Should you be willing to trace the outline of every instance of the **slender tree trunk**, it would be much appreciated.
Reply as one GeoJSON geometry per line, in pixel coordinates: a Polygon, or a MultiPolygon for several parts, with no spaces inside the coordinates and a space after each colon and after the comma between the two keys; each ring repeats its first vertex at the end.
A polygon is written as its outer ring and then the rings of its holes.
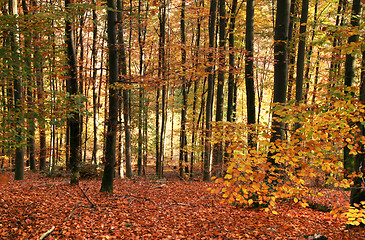
{"type": "Polygon", "coordinates": [[[116,154],[116,135],[117,131],[118,111],[118,100],[119,102],[118,91],[115,85],[118,81],[119,70],[118,69],[118,57],[116,45],[117,44],[116,37],[116,8],[114,0],[108,0],[107,3],[108,7],[107,16],[108,44],[109,54],[109,115],[107,121],[107,128],[105,148],[105,155],[104,172],[100,192],[106,192],[113,193],[113,185],[114,169],[116,154]]]}
{"type": "MultiPolygon", "coordinates": [[[[163,85],[162,87],[161,106],[161,127],[160,132],[157,137],[159,137],[158,144],[157,149],[158,147],[158,152],[156,164],[156,173],[159,178],[163,177],[163,173],[164,145],[166,122],[166,100],[167,88],[165,83],[166,79],[166,64],[165,59],[166,55],[165,51],[166,33],[166,1],[164,0],[161,7],[159,9],[159,19],[160,23],[159,36],[159,75],[163,85]]],[[[156,120],[156,125],[158,125],[157,122],[157,117],[156,120]]],[[[161,90],[158,90],[158,94],[159,92],[161,90]]],[[[159,128],[156,129],[159,131],[159,128]]]]}
{"type": "MultiPolygon", "coordinates": [[[[138,176],[142,176],[143,172],[143,117],[142,119],[143,111],[144,100],[143,97],[143,89],[142,84],[140,84],[139,89],[139,98],[138,125],[138,157],[137,164],[138,172],[138,176]]],[[[139,56],[139,75],[142,79],[143,74],[144,60],[144,37],[142,25],[142,0],[138,0],[138,34],[139,56]]]]}
{"type": "MultiPolygon", "coordinates": [[[[35,125],[34,114],[33,85],[33,80],[31,75],[32,69],[31,59],[32,57],[30,53],[31,52],[27,52],[26,67],[26,71],[25,69],[26,74],[27,88],[27,103],[29,107],[28,112],[28,116],[27,120],[28,124],[27,149],[27,166],[30,166],[30,170],[34,171],[36,170],[35,161],[35,125]]],[[[24,38],[24,45],[25,49],[31,49],[31,40],[32,36],[29,32],[24,38]]],[[[25,17],[26,16],[30,15],[27,3],[25,0],[22,0],[22,6],[25,17]]]]}
{"type": "MultiPolygon", "coordinates": [[[[348,53],[346,56],[345,65],[345,79],[344,83],[345,87],[345,94],[349,93],[347,88],[348,88],[352,86],[354,77],[355,75],[355,57],[352,53],[348,53]]],[[[362,8],[360,0],[354,0],[353,3],[352,9],[351,24],[352,29],[356,31],[359,30],[361,9],[362,8]]],[[[346,145],[344,148],[344,167],[346,171],[346,175],[347,174],[351,172],[351,163],[354,159],[354,157],[350,155],[350,150],[346,145]]],[[[349,45],[350,44],[359,41],[359,37],[358,33],[351,35],[348,40],[349,45]]]]}
{"type": "Polygon", "coordinates": [[[297,68],[296,89],[296,101],[300,103],[303,99],[303,84],[304,74],[305,56],[306,42],[306,38],[307,28],[306,30],[308,16],[308,12],[309,0],[303,0],[302,3],[302,9],[300,22],[299,39],[298,51],[297,64],[297,68]]]}
{"type": "MultiPolygon", "coordinates": [[[[245,65],[245,80],[246,84],[247,106],[247,123],[251,126],[256,123],[255,98],[254,73],[254,16],[255,0],[247,0],[246,15],[246,38],[245,44],[246,48],[245,65]]],[[[248,145],[253,148],[257,145],[254,140],[254,128],[250,127],[248,134],[248,145]]]]}
{"type": "Polygon", "coordinates": [[[181,118],[180,141],[180,146],[179,167],[179,171],[180,177],[184,177],[184,164],[186,164],[185,167],[187,167],[187,156],[186,147],[187,143],[186,132],[186,121],[187,103],[186,76],[185,78],[186,66],[186,51],[185,46],[186,42],[185,29],[185,0],[182,0],[181,9],[181,19],[180,23],[181,31],[181,54],[182,74],[181,79],[182,83],[182,87],[181,88],[183,97],[183,101],[181,109],[181,118]]]}
{"type": "MultiPolygon", "coordinates": [[[[363,167],[365,163],[365,155],[364,151],[365,149],[364,144],[359,141],[357,142],[360,146],[361,151],[355,156],[354,167],[354,172],[359,175],[353,179],[353,185],[351,189],[350,202],[350,203],[353,207],[355,203],[360,205],[362,201],[365,201],[365,194],[363,190],[362,183],[363,185],[363,177],[359,177],[360,174],[364,175],[365,173],[364,167],[363,167]]],[[[362,104],[365,104],[365,51],[363,51],[362,54],[361,73],[360,92],[359,99],[362,104]]],[[[365,136],[365,129],[363,124],[362,123],[358,123],[358,125],[360,129],[360,133],[358,133],[362,136],[365,136]]]]}
{"type": "MultiPolygon", "coordinates": [[[[219,18],[219,44],[218,53],[219,55],[218,78],[216,98],[216,122],[223,121],[224,86],[224,80],[225,82],[224,76],[226,64],[225,62],[226,48],[226,17],[225,4],[225,0],[218,0],[219,18]]],[[[223,174],[223,141],[220,139],[218,143],[214,144],[213,157],[213,164],[215,175],[220,176],[223,174]]]]}
{"type": "Polygon", "coordinates": [[[131,144],[130,121],[130,108],[129,99],[130,101],[128,86],[128,82],[123,79],[127,79],[127,64],[125,50],[123,31],[123,18],[122,13],[124,9],[122,0],[118,0],[118,8],[121,12],[118,13],[118,20],[119,26],[118,37],[120,49],[120,54],[119,58],[120,62],[121,74],[122,79],[125,86],[122,91],[123,105],[124,132],[125,142],[124,140],[125,145],[124,145],[126,169],[126,177],[131,179],[132,175],[131,154],[131,144]]]}
{"type": "Polygon", "coordinates": [[[306,63],[307,63],[306,67],[304,80],[306,81],[306,84],[304,96],[304,103],[307,104],[308,102],[308,96],[310,84],[310,76],[311,64],[311,60],[313,52],[313,45],[314,39],[316,35],[317,22],[318,6],[318,0],[316,0],[315,3],[314,17],[314,21],[312,29],[311,41],[309,49],[307,55],[307,59],[306,63]]]}
{"type": "Polygon", "coordinates": [[[227,113],[227,121],[232,123],[233,119],[233,111],[234,106],[233,98],[234,100],[235,72],[236,67],[235,64],[235,54],[234,50],[235,44],[235,26],[237,10],[237,0],[233,0],[232,5],[230,17],[229,33],[229,71],[228,82],[228,86],[227,113]]]}
{"type": "MultiPolygon", "coordinates": [[[[80,120],[80,115],[77,110],[71,110],[71,117],[69,117],[70,133],[70,157],[71,179],[71,184],[79,184],[79,163],[81,159],[80,152],[81,137],[80,120]]],[[[65,28],[67,51],[69,71],[68,88],[68,92],[71,98],[75,98],[79,93],[77,66],[76,57],[76,53],[74,45],[74,39],[71,22],[68,19],[66,22],[66,30],[65,28]]],[[[65,0],[65,6],[67,10],[71,4],[70,0],[65,0]]],[[[71,101],[75,101],[75,99],[71,99],[71,101]]]]}
{"type": "Polygon", "coordinates": [[[205,181],[209,181],[211,177],[211,141],[212,131],[211,133],[212,125],[211,123],[212,119],[213,104],[214,88],[214,71],[213,73],[214,68],[213,63],[214,65],[214,58],[215,34],[216,13],[217,7],[217,0],[211,0],[210,5],[209,30],[209,44],[208,63],[211,65],[207,68],[208,76],[208,84],[206,105],[205,138],[205,150],[204,157],[203,180],[205,181]]]}
{"type": "MultiPolygon", "coordinates": [[[[195,149],[196,143],[196,132],[198,128],[199,124],[196,120],[196,115],[197,97],[198,99],[197,93],[199,82],[199,80],[195,80],[197,81],[194,81],[194,89],[193,96],[194,94],[193,101],[193,113],[192,120],[193,124],[192,135],[191,143],[192,145],[192,149],[190,157],[190,178],[193,178],[193,172],[195,160],[195,155],[196,147],[195,149]]],[[[195,66],[198,71],[199,61],[200,40],[201,36],[201,18],[198,18],[197,23],[197,33],[195,47],[196,47],[195,56],[195,66]]],[[[202,6],[204,1],[199,1],[198,3],[198,7],[202,6]]]]}
{"type": "MultiPolygon", "coordinates": [[[[274,43],[274,81],[273,104],[281,104],[286,102],[287,87],[288,81],[288,30],[290,10],[290,0],[277,0],[277,7],[275,28],[274,43]]],[[[273,113],[272,124],[271,128],[272,134],[270,141],[271,143],[275,143],[278,140],[283,140],[285,136],[284,135],[284,128],[283,123],[278,120],[281,117],[274,112],[273,113]]],[[[275,161],[270,154],[268,161],[275,165],[275,161]]]]}
{"type": "Polygon", "coordinates": [[[291,0],[290,9],[290,19],[288,33],[288,48],[289,46],[288,53],[289,60],[288,71],[288,84],[287,97],[287,101],[290,101],[292,97],[292,90],[295,82],[294,77],[295,67],[294,69],[295,63],[295,58],[296,56],[295,51],[296,47],[296,43],[294,40],[294,38],[296,34],[296,23],[298,11],[297,10],[297,4],[296,0],[291,0]]]}
{"type": "MultiPolygon", "coordinates": [[[[298,53],[297,60],[297,66],[296,87],[296,102],[298,103],[303,102],[303,95],[304,73],[305,60],[306,48],[306,44],[307,24],[308,14],[309,0],[303,0],[302,3],[302,9],[300,22],[299,37],[298,53]]],[[[295,125],[295,129],[300,129],[301,125],[298,121],[295,125]]]]}
{"type": "MultiPolygon", "coordinates": [[[[14,30],[11,33],[11,48],[13,56],[13,60],[15,63],[13,67],[14,76],[14,82],[13,80],[14,88],[14,108],[16,116],[16,123],[15,121],[16,131],[17,135],[15,141],[16,145],[15,150],[15,171],[14,180],[24,180],[24,161],[23,132],[24,122],[22,109],[23,101],[22,91],[23,91],[21,75],[20,72],[21,70],[17,62],[21,59],[19,59],[19,40],[18,25],[16,25],[14,30]]],[[[9,11],[12,16],[17,17],[18,13],[18,8],[16,0],[10,0],[9,5],[9,11]]]]}
{"type": "MultiPolygon", "coordinates": [[[[97,164],[98,139],[98,135],[97,118],[99,106],[98,105],[98,99],[96,90],[97,88],[97,69],[96,67],[98,50],[97,52],[97,41],[98,33],[97,35],[98,30],[97,23],[98,18],[97,17],[96,10],[94,9],[92,11],[93,21],[93,25],[92,46],[92,80],[93,88],[92,86],[93,106],[93,142],[92,159],[91,163],[97,164]]],[[[96,4],[95,0],[91,3],[96,4]]]]}

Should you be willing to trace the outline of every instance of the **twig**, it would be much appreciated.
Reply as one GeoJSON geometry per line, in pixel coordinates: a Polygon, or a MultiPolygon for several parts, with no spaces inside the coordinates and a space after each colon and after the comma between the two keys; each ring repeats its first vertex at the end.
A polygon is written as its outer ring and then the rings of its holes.
{"type": "Polygon", "coordinates": [[[88,187],[85,192],[83,189],[79,186],[81,185],[78,185],[78,186],[82,193],[91,205],[92,208],[94,208],[98,206],[94,204],[89,198],[86,194],[86,191],[90,188],[88,187]]]}
{"type": "Polygon", "coordinates": [[[48,237],[55,229],[54,225],[53,227],[43,234],[39,239],[40,240],[42,240],[48,237]]]}
{"type": "Polygon", "coordinates": [[[79,200],[75,206],[71,211],[67,218],[66,219],[63,223],[63,224],[67,222],[71,217],[76,208],[78,207],[81,202],[81,200],[79,200]]]}
{"type": "Polygon", "coordinates": [[[171,198],[175,203],[177,205],[186,206],[190,206],[190,204],[186,204],[177,202],[175,199],[171,198]]]}

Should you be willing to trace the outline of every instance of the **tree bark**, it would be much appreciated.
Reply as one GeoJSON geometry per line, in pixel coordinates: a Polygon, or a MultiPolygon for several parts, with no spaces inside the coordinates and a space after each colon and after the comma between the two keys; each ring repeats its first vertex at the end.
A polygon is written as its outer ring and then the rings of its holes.
{"type": "MultiPolygon", "coordinates": [[[[188,169],[188,156],[186,150],[187,143],[186,130],[186,123],[187,101],[187,88],[185,72],[186,72],[186,51],[185,46],[186,42],[185,29],[185,0],[182,0],[181,9],[181,18],[180,22],[181,32],[181,56],[182,74],[181,78],[182,84],[181,91],[182,89],[183,100],[181,110],[181,120],[180,139],[180,143],[179,166],[179,171],[180,177],[184,178],[184,167],[188,169]]],[[[185,173],[189,173],[186,170],[185,173]]]]}
{"type": "MultiPolygon", "coordinates": [[[[351,53],[350,53],[346,55],[345,66],[345,79],[344,83],[345,87],[345,94],[348,94],[348,88],[352,86],[354,77],[355,75],[355,56],[351,53]]],[[[354,0],[353,3],[352,7],[351,24],[352,30],[357,31],[359,30],[360,22],[360,15],[362,6],[361,5],[361,1],[359,0],[354,0]]],[[[354,157],[350,155],[350,151],[346,144],[344,148],[344,167],[346,171],[346,175],[347,174],[352,171],[351,170],[351,163],[354,159],[354,157]]],[[[360,34],[356,33],[350,36],[348,40],[348,44],[354,43],[358,41],[359,41],[359,35],[360,34]]],[[[352,97],[355,94],[351,93],[352,97]]]]}
{"type": "MultiPolygon", "coordinates": [[[[70,111],[71,117],[69,117],[70,135],[70,152],[71,184],[79,184],[79,164],[81,159],[80,152],[81,142],[80,115],[77,108],[70,111]]],[[[79,93],[78,76],[76,56],[76,52],[74,44],[74,38],[71,21],[67,19],[66,24],[65,35],[66,35],[67,57],[68,65],[69,69],[68,76],[68,88],[67,90],[70,96],[70,102],[76,104],[75,99],[79,93]]],[[[71,3],[70,0],[65,0],[65,6],[68,12],[71,3]]]]}
{"type": "MultiPolygon", "coordinates": [[[[274,43],[274,81],[273,104],[282,104],[286,102],[287,93],[288,75],[288,31],[290,11],[290,0],[277,0],[277,7],[275,28],[274,43]]],[[[272,130],[272,135],[270,141],[271,143],[275,143],[278,140],[284,140],[284,128],[283,123],[278,120],[281,117],[275,113],[274,110],[273,114],[271,130],[272,130]]],[[[276,164],[271,154],[269,157],[269,163],[276,164]]]]}
{"type": "Polygon", "coordinates": [[[212,125],[211,123],[212,119],[213,104],[214,88],[214,62],[213,55],[214,57],[215,26],[216,20],[217,0],[211,0],[210,5],[209,30],[209,46],[208,61],[209,67],[207,68],[208,76],[208,84],[207,93],[206,108],[205,131],[205,144],[204,142],[205,148],[204,155],[203,178],[204,181],[209,181],[211,177],[211,141],[212,131],[211,133],[212,125]]]}
{"type": "MultiPolygon", "coordinates": [[[[21,70],[17,62],[20,60],[19,51],[19,40],[18,25],[16,24],[15,29],[11,33],[11,48],[13,56],[13,61],[15,61],[13,68],[14,78],[13,82],[14,92],[14,111],[16,115],[16,122],[14,123],[16,127],[15,148],[15,171],[14,180],[24,180],[24,141],[23,131],[24,123],[24,119],[22,111],[23,99],[23,92],[22,80],[20,72],[21,70]]],[[[9,5],[9,11],[12,16],[17,17],[18,13],[18,8],[16,0],[10,0],[9,5]]]]}
{"type": "Polygon", "coordinates": [[[247,122],[249,126],[248,139],[248,145],[253,148],[257,145],[254,140],[254,130],[251,126],[256,123],[255,98],[254,73],[254,14],[255,0],[247,0],[246,15],[246,33],[245,44],[246,48],[245,65],[245,81],[246,85],[247,105],[247,122]]]}
{"type": "Polygon", "coordinates": [[[118,104],[119,100],[118,95],[118,91],[115,87],[115,83],[118,82],[119,71],[118,68],[118,57],[116,45],[117,44],[116,37],[116,8],[114,0],[108,0],[107,3],[108,7],[107,16],[108,47],[109,53],[109,113],[108,118],[106,123],[107,127],[105,149],[105,155],[104,172],[100,192],[106,192],[113,193],[113,184],[114,170],[116,154],[116,136],[117,130],[118,110],[118,104]]]}

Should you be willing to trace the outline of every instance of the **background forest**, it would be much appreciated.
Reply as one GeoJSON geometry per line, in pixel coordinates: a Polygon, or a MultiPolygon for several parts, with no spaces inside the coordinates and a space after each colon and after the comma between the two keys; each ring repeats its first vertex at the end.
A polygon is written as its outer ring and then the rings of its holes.
{"type": "Polygon", "coordinates": [[[147,174],[147,166],[153,166],[156,178],[163,178],[165,169],[175,169],[181,179],[198,178],[205,180],[217,178],[218,187],[211,188],[212,193],[220,193],[228,202],[243,205],[256,204],[274,206],[277,199],[293,197],[294,201],[308,207],[306,197],[315,194],[311,187],[316,186],[350,190],[354,217],[350,214],[349,222],[357,225],[365,222],[363,212],[357,209],[365,197],[363,175],[365,131],[364,127],[365,75],[365,53],[363,49],[363,26],[362,1],[333,0],[329,1],[311,0],[246,1],[204,0],[155,1],[151,0],[66,1],[50,0],[0,0],[0,65],[0,169],[15,169],[15,180],[22,180],[26,169],[54,174],[66,170],[70,172],[71,183],[78,183],[82,171],[102,171],[103,177],[101,191],[113,192],[113,176],[130,178],[134,175],[143,176],[147,174]]]}

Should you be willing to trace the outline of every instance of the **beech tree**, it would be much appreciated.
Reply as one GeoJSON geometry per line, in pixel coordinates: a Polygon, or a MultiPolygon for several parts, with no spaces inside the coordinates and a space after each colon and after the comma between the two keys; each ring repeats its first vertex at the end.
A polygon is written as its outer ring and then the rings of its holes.
{"type": "MultiPolygon", "coordinates": [[[[245,81],[246,85],[247,105],[247,124],[255,124],[256,120],[255,90],[254,81],[254,16],[255,0],[248,0],[246,10],[246,33],[245,44],[246,48],[245,65],[245,81]]],[[[254,129],[249,129],[248,138],[248,143],[250,147],[255,147],[255,143],[253,139],[254,135],[254,129]]]]}
{"type": "Polygon", "coordinates": [[[212,126],[212,122],[211,124],[212,118],[213,105],[214,87],[214,75],[213,71],[214,69],[213,58],[214,54],[215,30],[216,15],[217,5],[217,0],[211,0],[210,3],[209,28],[209,48],[208,59],[209,67],[207,68],[208,78],[208,83],[206,103],[206,108],[205,115],[206,113],[205,126],[205,143],[204,160],[204,164],[203,179],[206,181],[210,180],[211,174],[211,142],[212,132],[211,134],[212,126]]]}
{"type": "MultiPolygon", "coordinates": [[[[285,103],[286,99],[288,79],[288,31],[290,11],[290,0],[278,0],[277,3],[275,28],[274,43],[274,82],[273,99],[273,103],[285,103]]],[[[284,128],[283,123],[278,121],[279,116],[273,112],[272,129],[272,136],[269,142],[275,143],[279,139],[284,139],[284,128]]]]}
{"type": "MultiPolygon", "coordinates": [[[[71,110],[69,120],[68,118],[70,133],[69,131],[70,161],[70,166],[72,174],[71,177],[71,184],[79,184],[79,166],[81,158],[80,154],[81,148],[81,142],[80,115],[77,108],[77,98],[79,93],[78,74],[76,59],[76,50],[74,44],[74,34],[72,29],[72,25],[70,19],[67,19],[66,22],[65,34],[66,38],[65,42],[67,46],[67,56],[69,71],[68,79],[67,84],[67,91],[68,91],[71,103],[76,107],[71,110]]],[[[69,9],[71,3],[70,0],[65,0],[65,5],[66,9],[69,9]]]]}
{"type": "Polygon", "coordinates": [[[118,113],[118,102],[119,100],[118,95],[118,91],[115,84],[118,82],[119,74],[118,60],[116,35],[116,5],[114,0],[107,0],[108,7],[107,16],[108,46],[109,56],[108,63],[109,61],[109,77],[108,75],[109,83],[109,113],[107,121],[107,128],[105,148],[105,157],[104,170],[100,192],[106,192],[113,193],[113,184],[114,170],[116,154],[116,140],[118,113]]]}
{"type": "MultiPolygon", "coordinates": [[[[24,122],[22,110],[23,100],[23,92],[21,69],[17,62],[20,61],[19,39],[18,26],[15,22],[15,29],[11,33],[11,48],[13,56],[14,63],[12,64],[13,74],[14,102],[14,114],[16,114],[16,122],[13,124],[18,127],[16,127],[16,133],[17,131],[15,142],[16,143],[15,150],[15,171],[14,180],[24,180],[24,160],[23,137],[23,126],[24,122]]],[[[16,20],[18,13],[18,6],[16,0],[9,0],[9,11],[11,15],[13,15],[16,20]]]]}
{"type": "MultiPolygon", "coordinates": [[[[361,5],[361,1],[359,0],[354,0],[352,5],[351,24],[352,30],[351,28],[352,33],[350,37],[348,39],[348,44],[350,44],[355,43],[359,41],[359,35],[357,32],[360,25],[360,15],[362,6],[361,5]]],[[[350,53],[346,54],[345,67],[345,74],[344,78],[345,78],[344,82],[345,88],[345,94],[349,93],[349,89],[353,84],[354,79],[355,75],[355,57],[352,51],[350,53]]],[[[350,150],[347,145],[344,148],[344,166],[346,170],[347,168],[348,173],[351,172],[351,164],[354,160],[350,154],[350,150]]],[[[351,95],[355,95],[352,92],[351,95]]]]}

